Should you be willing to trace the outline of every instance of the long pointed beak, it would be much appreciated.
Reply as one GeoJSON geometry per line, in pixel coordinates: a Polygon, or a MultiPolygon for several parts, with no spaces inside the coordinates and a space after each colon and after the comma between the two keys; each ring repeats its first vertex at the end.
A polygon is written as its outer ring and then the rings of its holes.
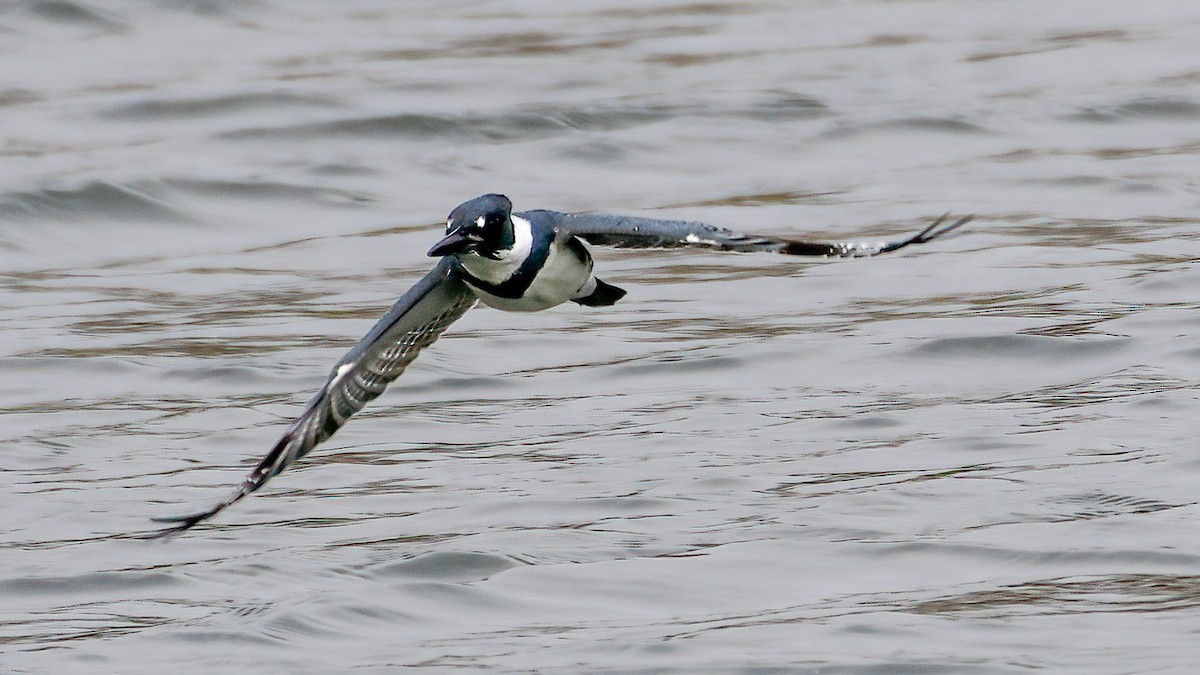
{"type": "Polygon", "coordinates": [[[461,229],[455,229],[430,249],[427,254],[430,257],[439,257],[462,252],[472,241],[464,235],[461,229]]]}

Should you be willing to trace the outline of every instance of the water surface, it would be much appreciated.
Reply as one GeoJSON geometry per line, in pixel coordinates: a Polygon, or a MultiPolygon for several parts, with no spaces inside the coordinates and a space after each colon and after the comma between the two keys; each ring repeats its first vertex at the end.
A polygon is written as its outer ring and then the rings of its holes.
{"type": "Polygon", "coordinates": [[[1200,412],[1199,214],[1200,11],[1176,2],[618,2],[183,2],[24,0],[0,9],[0,157],[0,388],[6,489],[0,492],[0,664],[6,672],[390,672],[400,670],[508,672],[1186,672],[1197,660],[1200,577],[1195,429],[1200,412]],[[962,235],[885,258],[831,263],[696,251],[598,251],[603,278],[630,291],[614,308],[563,307],[529,316],[475,309],[415,362],[403,379],[321,449],[214,522],[166,543],[138,541],[151,516],[182,513],[222,498],[279,436],[343,351],[432,263],[423,255],[456,203],[494,190],[524,209],[595,210],[698,220],[769,234],[837,240],[902,237],[946,210],[978,216],[962,235]]]}

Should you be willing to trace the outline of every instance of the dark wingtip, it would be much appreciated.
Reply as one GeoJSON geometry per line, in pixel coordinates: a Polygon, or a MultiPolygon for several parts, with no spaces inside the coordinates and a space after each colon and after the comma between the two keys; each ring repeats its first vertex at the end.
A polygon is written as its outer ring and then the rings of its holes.
{"type": "Polygon", "coordinates": [[[179,534],[213,517],[232,504],[240,500],[246,494],[240,491],[232,498],[227,500],[208,510],[187,515],[177,516],[151,517],[152,522],[172,524],[165,528],[141,535],[142,539],[165,539],[179,534]]]}
{"type": "Polygon", "coordinates": [[[944,214],[922,232],[917,237],[912,243],[924,243],[943,236],[965,225],[973,220],[975,216],[971,214],[964,216],[953,223],[941,229],[934,231],[934,229],[948,218],[950,214],[948,213],[944,214]]]}
{"type": "Polygon", "coordinates": [[[159,523],[171,523],[168,527],[140,535],[138,538],[150,540],[159,539],[167,539],[179,534],[208,519],[222,509],[218,508],[213,510],[184,516],[152,517],[151,521],[159,523]]]}
{"type": "Polygon", "coordinates": [[[272,476],[283,468],[276,466],[289,444],[295,437],[294,428],[283,435],[270,452],[254,469],[232,495],[208,510],[188,515],[178,516],[152,517],[151,521],[163,523],[174,523],[169,527],[141,536],[145,539],[155,539],[168,538],[183,532],[206,520],[210,519],[257,490],[272,476]]]}
{"type": "Polygon", "coordinates": [[[907,239],[891,244],[880,249],[877,253],[888,253],[904,248],[912,244],[923,244],[939,238],[965,225],[974,219],[974,214],[964,216],[948,226],[940,227],[950,216],[949,211],[936,219],[919,233],[907,239]]]}

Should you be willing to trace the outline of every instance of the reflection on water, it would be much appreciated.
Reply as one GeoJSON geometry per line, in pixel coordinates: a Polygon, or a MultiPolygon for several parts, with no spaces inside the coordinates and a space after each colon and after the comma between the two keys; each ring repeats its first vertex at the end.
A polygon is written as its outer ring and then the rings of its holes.
{"type": "Polygon", "coordinates": [[[0,260],[0,411],[4,412],[6,490],[0,492],[0,663],[13,672],[220,670],[315,672],[387,669],[642,672],[845,671],[1184,670],[1196,661],[1195,421],[1198,411],[1196,123],[1200,118],[1194,39],[1200,12],[1176,3],[1042,5],[1037,14],[949,2],[528,4],[187,2],[136,9],[126,3],[27,0],[0,9],[7,77],[0,85],[0,260]],[[184,512],[223,497],[275,440],[346,348],[431,265],[425,254],[454,204],[492,190],[509,194],[520,209],[596,210],[699,219],[751,232],[844,240],[896,238],[946,211],[978,214],[962,235],[892,257],[829,263],[696,251],[598,251],[604,278],[631,291],[612,309],[566,307],[527,316],[475,309],[331,442],[213,523],[160,546],[135,539],[153,516],[184,512]]]}
{"type": "Polygon", "coordinates": [[[943,614],[969,612],[998,618],[1015,614],[1024,615],[1112,612],[1155,612],[1200,608],[1200,584],[1195,576],[1159,575],[1115,575],[1108,577],[1077,579],[1059,579],[1027,583],[1007,588],[966,594],[958,597],[921,602],[912,608],[914,612],[943,614]]]}

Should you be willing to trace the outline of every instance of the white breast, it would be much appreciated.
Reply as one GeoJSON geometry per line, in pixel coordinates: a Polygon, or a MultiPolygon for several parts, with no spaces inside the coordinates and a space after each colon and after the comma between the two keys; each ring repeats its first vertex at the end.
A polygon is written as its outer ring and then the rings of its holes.
{"type": "MultiPolygon", "coordinates": [[[[563,240],[556,240],[551,246],[549,254],[543,267],[523,296],[515,299],[497,297],[479,289],[475,289],[482,302],[494,308],[509,311],[538,311],[558,305],[579,296],[582,288],[595,286],[591,278],[592,264],[590,257],[582,262],[575,253],[568,249],[563,240]]],[[[468,271],[475,275],[475,270],[468,265],[468,271]]]]}

